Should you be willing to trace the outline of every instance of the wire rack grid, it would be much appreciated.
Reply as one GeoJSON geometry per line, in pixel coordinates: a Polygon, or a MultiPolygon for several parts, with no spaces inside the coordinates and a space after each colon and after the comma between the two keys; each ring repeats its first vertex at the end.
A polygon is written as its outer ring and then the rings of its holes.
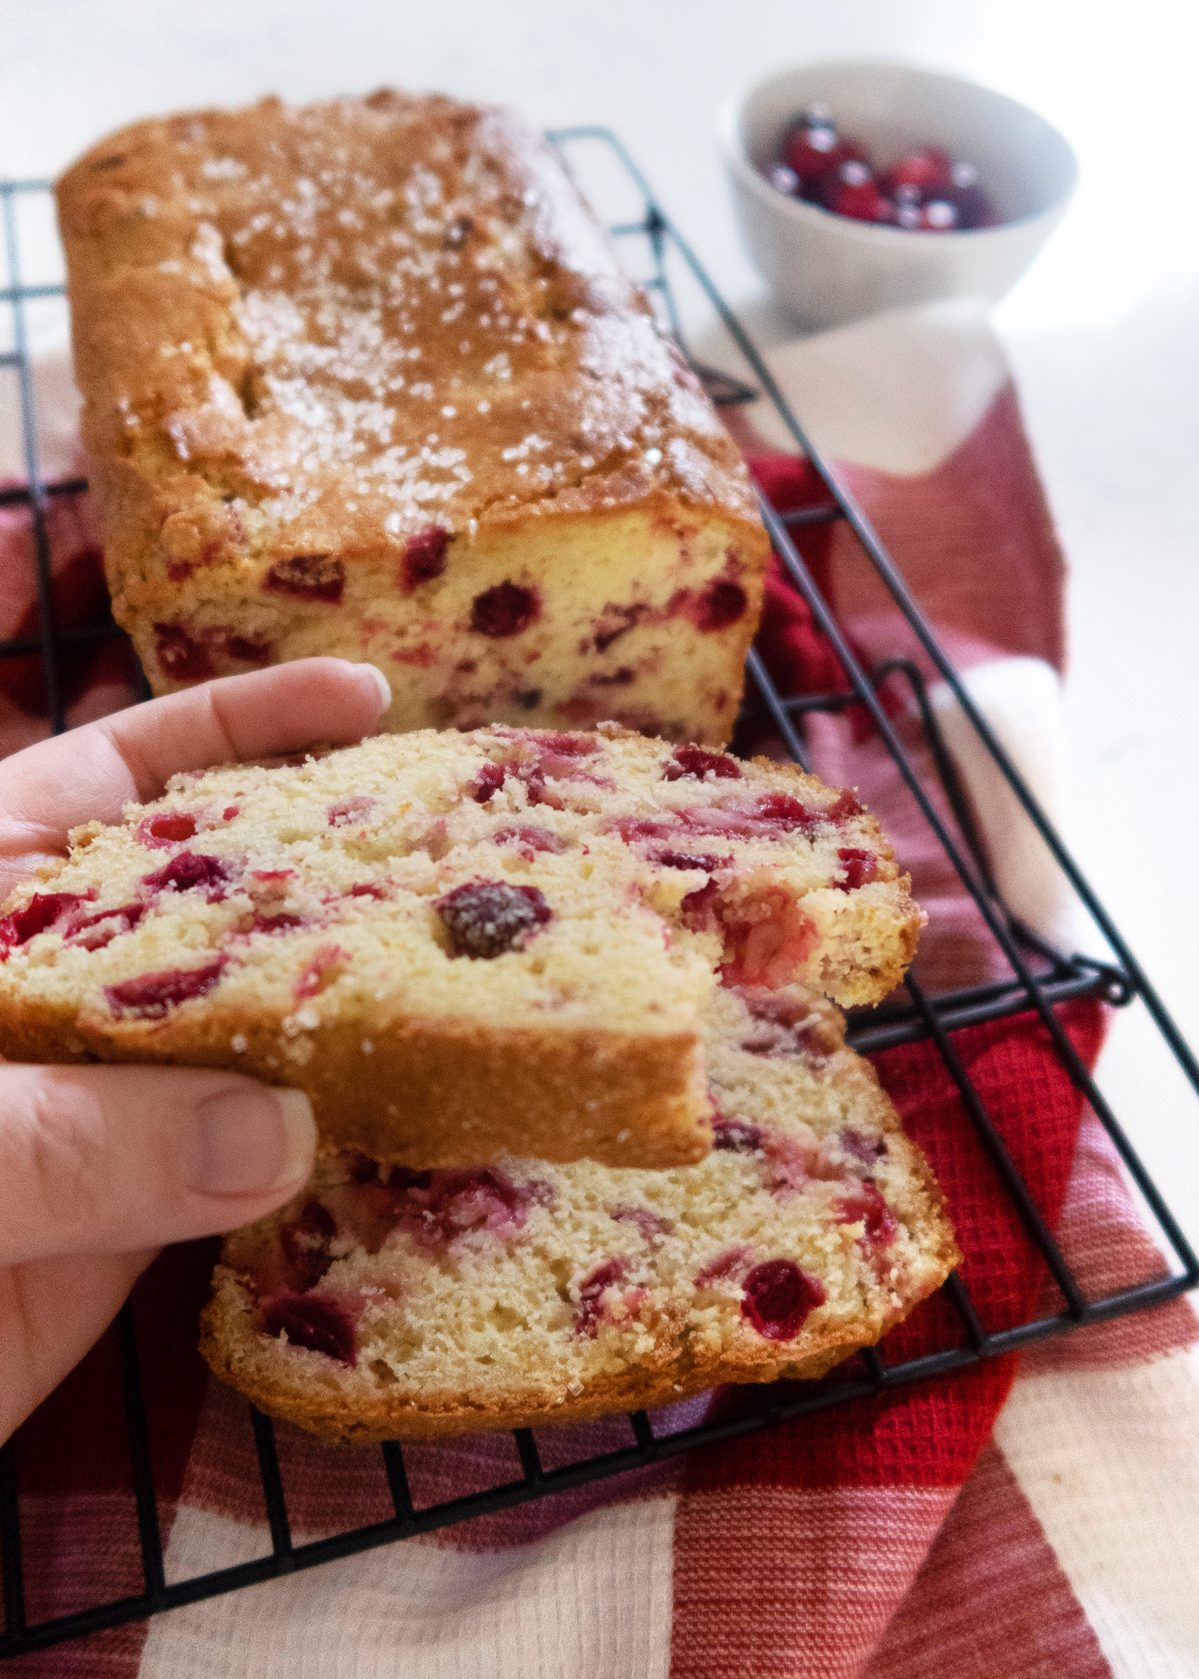
{"type": "MultiPolygon", "coordinates": [[[[818,504],[784,513],[762,497],[763,517],[788,576],[840,661],[846,683],[829,693],[785,694],[776,687],[757,649],[749,654],[749,712],[770,721],[795,760],[805,762],[805,720],[857,708],[884,747],[1004,961],[1002,978],[958,989],[932,990],[910,975],[900,998],[852,1027],[855,1046],[866,1051],[931,1039],[1008,1197],[1060,1298],[1060,1306],[1003,1328],[987,1328],[960,1275],[943,1288],[956,1329],[934,1353],[888,1362],[885,1345],[857,1356],[835,1377],[807,1388],[787,1383],[752,1391],[737,1411],[671,1427],[642,1411],[627,1417],[628,1443],[554,1466],[545,1463],[534,1431],[514,1431],[518,1476],[466,1496],[421,1505],[413,1498],[403,1446],[395,1441],[380,1448],[392,1513],[382,1520],[302,1542],[294,1536],[274,1425],[254,1410],[250,1420],[271,1544],[267,1554],[192,1578],[168,1581],[137,1326],[128,1306],[114,1326],[142,1575],[142,1589],[39,1620],[28,1615],[16,1453],[0,1449],[0,1576],[4,1613],[0,1660],[406,1537],[423,1533],[665,1460],[695,1449],[1017,1351],[1032,1342],[1169,1301],[1199,1282],[1199,1261],[1064,1027],[1058,1005],[1085,997],[1145,1007],[1192,1095],[1199,1095],[1199,1066],[1132,953],[967,692],[876,533],[801,429],[763,359],[615,135],[602,128],[571,128],[549,136],[577,174],[594,158],[633,208],[610,228],[683,351],[688,352],[677,290],[685,281],[717,316],[740,371],[730,374],[688,357],[719,406],[766,398],[824,488],[818,504]],[[1140,1195],[1166,1260],[1163,1272],[1090,1293],[1058,1243],[954,1041],[959,1029],[1022,1014],[1038,1017],[1066,1074],[1107,1131],[1140,1195]],[[932,670],[950,691],[1108,946],[1104,960],[1054,949],[1019,922],[1002,900],[937,721],[923,670],[932,670]],[[803,556],[806,532],[835,524],[849,531],[857,559],[875,575],[927,663],[899,656],[867,671],[803,556]],[[927,781],[902,741],[885,690],[897,683],[922,730],[934,776],[927,781]]],[[[28,311],[42,300],[62,300],[62,281],[22,281],[21,206],[46,198],[45,182],[0,182],[0,213],[8,275],[0,300],[10,311],[10,340],[0,339],[0,379],[14,380],[24,453],[22,481],[0,489],[0,508],[24,508],[32,526],[38,633],[0,642],[0,660],[39,659],[46,719],[55,732],[64,728],[63,673],[78,650],[120,634],[110,618],[71,628],[57,623],[46,517],[51,498],[81,492],[83,481],[42,475],[28,311]]]]}

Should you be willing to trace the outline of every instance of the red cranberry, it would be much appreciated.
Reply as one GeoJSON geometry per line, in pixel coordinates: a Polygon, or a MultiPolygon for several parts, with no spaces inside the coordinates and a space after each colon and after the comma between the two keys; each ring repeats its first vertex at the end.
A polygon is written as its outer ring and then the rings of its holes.
{"type": "Polygon", "coordinates": [[[879,189],[879,185],[868,165],[854,158],[844,162],[835,170],[821,178],[819,192],[822,200],[829,209],[839,215],[867,222],[889,222],[892,218],[892,205],[879,189]]]}
{"type": "MultiPolygon", "coordinates": [[[[649,611],[648,605],[640,602],[623,604],[606,603],[590,642],[596,651],[604,652],[617,640],[639,624],[649,611]]],[[[587,646],[584,641],[580,650],[585,651],[587,646]]]]}
{"type": "Polygon", "coordinates": [[[799,177],[801,190],[806,197],[814,191],[824,175],[848,160],[860,158],[864,155],[861,147],[854,141],[840,138],[830,119],[823,117],[814,119],[804,116],[787,132],[780,149],[780,161],[799,177]]]}
{"type": "Polygon", "coordinates": [[[346,892],[346,896],[353,897],[365,897],[380,900],[387,896],[385,885],[378,882],[370,881],[356,882],[349,886],[346,892]]]}
{"type": "Polygon", "coordinates": [[[520,824],[497,829],[491,838],[498,844],[508,843],[518,845],[527,857],[537,853],[562,853],[567,849],[566,842],[559,836],[541,827],[530,824],[520,824]]]}
{"type": "Polygon", "coordinates": [[[843,1150],[864,1164],[872,1165],[887,1153],[887,1143],[885,1138],[872,1138],[852,1127],[845,1127],[839,1134],[839,1140],[843,1150]]]}
{"type": "Polygon", "coordinates": [[[685,835],[690,825],[687,821],[688,812],[679,812],[676,817],[668,819],[627,816],[612,817],[604,823],[604,827],[618,834],[625,843],[648,839],[674,839],[685,835]]]}
{"type": "Polygon", "coordinates": [[[808,807],[791,792],[766,792],[756,801],[752,810],[759,821],[790,831],[794,828],[813,828],[819,823],[837,823],[847,816],[861,816],[861,806],[850,791],[842,790],[828,809],[809,811],[808,807]]]}
{"type": "Polygon", "coordinates": [[[918,230],[923,231],[939,232],[956,230],[961,224],[959,213],[953,204],[944,200],[933,200],[920,207],[915,225],[918,230]]]}
{"type": "Polygon", "coordinates": [[[764,177],[775,190],[787,196],[799,197],[801,189],[801,181],[799,175],[787,164],[775,161],[768,163],[763,170],[764,177]]]}
{"type": "Polygon", "coordinates": [[[167,676],[174,681],[194,681],[207,679],[215,674],[209,650],[196,640],[180,624],[156,623],[154,627],[158,662],[167,676]]]}
{"type": "Polygon", "coordinates": [[[267,915],[261,910],[255,910],[249,929],[252,934],[290,934],[298,927],[304,927],[304,917],[290,913],[285,910],[278,910],[272,915],[267,915]]]}
{"type": "Polygon", "coordinates": [[[228,656],[233,661],[260,666],[269,662],[272,649],[271,642],[232,634],[225,639],[224,645],[228,656]]]}
{"type": "Polygon", "coordinates": [[[977,169],[969,163],[955,163],[952,168],[948,187],[937,195],[939,200],[953,206],[963,228],[974,229],[996,225],[999,219],[993,201],[980,184],[977,169]]]}
{"type": "Polygon", "coordinates": [[[356,1326],[344,1305],[328,1296],[283,1292],[264,1301],[260,1309],[260,1326],[263,1332],[276,1338],[286,1334],[289,1344],[323,1354],[351,1367],[355,1365],[357,1356],[356,1326]]]}
{"type": "Polygon", "coordinates": [[[607,820],[603,826],[617,833],[627,843],[643,840],[676,840],[692,834],[708,836],[748,835],[759,831],[754,821],[739,810],[708,807],[689,807],[678,810],[667,817],[616,816],[607,820]]]}
{"type": "Polygon", "coordinates": [[[816,925],[802,908],[784,889],[766,887],[736,910],[722,909],[721,918],[726,956],[721,972],[725,983],[774,988],[791,982],[801,970],[818,940],[816,925]]]}
{"type": "Polygon", "coordinates": [[[918,200],[936,197],[951,183],[951,160],[948,153],[940,147],[930,146],[909,153],[882,173],[879,180],[880,187],[889,196],[898,200],[903,189],[908,189],[918,200]]]}
{"type": "Polygon", "coordinates": [[[141,975],[105,988],[105,994],[114,1016],[148,1019],[161,1019],[173,1008],[184,1002],[204,995],[217,984],[227,959],[222,955],[199,967],[188,969],[168,969],[141,975]]]}
{"type": "Polygon", "coordinates": [[[865,1183],[837,1202],[835,1210],[839,1223],[862,1223],[864,1227],[862,1241],[865,1246],[877,1250],[890,1244],[898,1232],[898,1225],[891,1211],[877,1187],[871,1183],[865,1183]]]}
{"type": "Polygon", "coordinates": [[[410,538],[406,545],[402,562],[403,587],[410,592],[443,574],[446,568],[450,532],[441,526],[431,526],[410,538]]]}
{"type": "Polygon", "coordinates": [[[302,554],[274,563],[267,573],[264,586],[268,591],[301,598],[307,600],[336,603],[342,599],[345,581],[344,568],[342,560],[327,554],[302,554]]]}
{"type": "Polygon", "coordinates": [[[27,903],[0,919],[0,960],[5,960],[10,950],[24,944],[38,934],[51,928],[72,910],[94,898],[96,892],[92,889],[84,894],[65,892],[35,892],[27,903]]]}
{"type": "Polygon", "coordinates": [[[503,787],[507,774],[505,765],[487,762],[480,767],[470,785],[470,796],[476,802],[483,804],[488,803],[494,793],[503,787]]]}
{"type": "Polygon", "coordinates": [[[694,1286],[698,1291],[709,1287],[716,1282],[727,1279],[743,1269],[749,1261],[751,1251],[748,1246],[742,1244],[733,1247],[716,1256],[696,1274],[694,1286]]]}
{"type": "Polygon", "coordinates": [[[603,826],[617,833],[627,843],[645,840],[676,840],[692,834],[710,836],[748,835],[759,831],[753,820],[739,811],[700,807],[691,807],[678,810],[668,817],[647,817],[619,816],[608,819],[603,826]]]}
{"type": "Polygon", "coordinates": [[[132,930],[145,914],[145,904],[133,903],[96,912],[90,915],[72,915],[61,931],[65,940],[88,950],[102,949],[118,936],[132,930]]]}
{"type": "Polygon", "coordinates": [[[690,744],[684,744],[676,747],[663,772],[665,781],[673,781],[686,777],[702,779],[708,776],[719,779],[740,779],[742,774],[741,768],[734,758],[724,752],[712,751],[690,744]]]}
{"type": "Polygon", "coordinates": [[[540,616],[539,598],[533,589],[505,581],[482,592],[473,599],[471,610],[471,627],[478,633],[494,638],[505,638],[521,633],[540,616]]]}
{"type": "Polygon", "coordinates": [[[748,599],[745,589],[737,582],[718,578],[709,583],[695,602],[691,616],[700,632],[711,632],[723,629],[740,619],[748,608],[748,599]]]}
{"type": "Polygon", "coordinates": [[[760,1335],[773,1341],[790,1341],[795,1337],[810,1314],[826,1297],[823,1285],[816,1279],[806,1274],[790,1259],[778,1258],[756,1265],[745,1279],[742,1313],[760,1335]]]}
{"type": "Polygon", "coordinates": [[[489,959],[522,947],[552,916],[552,912],[539,888],[502,882],[477,881],[463,884],[437,900],[435,906],[449,935],[452,952],[455,956],[489,959]]]}
{"type": "Polygon", "coordinates": [[[747,987],[740,992],[745,1005],[756,1026],[740,1046],[747,1052],[768,1058],[802,1054],[814,1060],[825,1060],[838,1048],[838,1040],[835,1032],[821,1015],[813,1012],[799,999],[789,994],[747,987]]]}
{"type": "Polygon", "coordinates": [[[604,1296],[608,1290],[624,1281],[628,1268],[628,1261],[619,1256],[597,1265],[580,1284],[574,1322],[575,1332],[582,1336],[593,1338],[597,1335],[600,1323],[605,1314],[604,1296]]]}
{"type": "Polygon", "coordinates": [[[198,829],[197,817],[192,813],[185,811],[166,811],[153,814],[143,819],[136,831],[137,838],[147,848],[165,847],[194,837],[198,829]]]}
{"type": "Polygon", "coordinates": [[[350,1181],[357,1184],[376,1185],[380,1183],[384,1170],[376,1160],[357,1151],[345,1151],[342,1157],[350,1181]]]}
{"type": "Polygon", "coordinates": [[[875,880],[878,875],[878,859],[875,853],[864,849],[852,847],[843,847],[838,850],[838,859],[842,866],[842,878],[835,883],[842,890],[848,892],[875,880]]]}
{"type": "Polygon", "coordinates": [[[752,801],[716,806],[689,806],[673,812],[667,817],[619,816],[607,820],[605,827],[616,832],[628,843],[645,839],[675,840],[686,835],[725,836],[772,839],[796,830],[809,830],[832,819],[832,812],[810,810],[793,795],[777,792],[757,796],[752,801]]]}
{"type": "Polygon", "coordinates": [[[686,894],[680,902],[680,915],[684,926],[693,931],[702,931],[711,927],[715,922],[721,890],[714,880],[710,879],[704,885],[686,894]]]}
{"type": "Polygon", "coordinates": [[[281,911],[270,913],[255,911],[248,932],[270,935],[290,931],[305,925],[303,917],[289,912],[281,911]]]}
{"type": "Polygon", "coordinates": [[[229,879],[229,866],[219,857],[185,850],[177,853],[158,871],[143,877],[142,886],[152,890],[176,890],[209,889],[220,885],[229,879]]]}
{"type": "Polygon", "coordinates": [[[672,1221],[645,1205],[630,1204],[611,1206],[606,1210],[615,1221],[633,1226],[647,1242],[655,1242],[672,1231],[673,1225],[672,1221]]]}
{"type": "Polygon", "coordinates": [[[318,1200],[312,1199],[305,1203],[297,1217],[281,1226],[279,1233],[280,1246],[288,1268],[290,1284],[295,1290],[302,1293],[314,1287],[326,1273],[333,1262],[329,1247],[337,1232],[336,1220],[326,1206],[318,1200]]]}
{"type": "Polygon", "coordinates": [[[752,807],[752,815],[759,823],[789,831],[802,829],[809,830],[821,823],[834,823],[850,815],[860,814],[862,808],[852,793],[844,789],[828,809],[810,809],[793,795],[781,792],[774,792],[758,796],[752,807]]]}
{"type": "Polygon", "coordinates": [[[736,1153],[758,1153],[764,1148],[765,1134],[762,1128],[739,1116],[718,1115],[713,1124],[713,1146],[719,1150],[736,1153]]]}
{"type": "Polygon", "coordinates": [[[395,1166],[388,1174],[384,1196],[389,1214],[397,1224],[429,1247],[443,1246],[464,1235],[484,1230],[506,1235],[524,1226],[530,1196],[497,1167],[419,1170],[395,1166]]]}
{"type": "Polygon", "coordinates": [[[772,792],[759,797],[755,803],[754,814],[761,819],[786,831],[810,828],[823,819],[822,812],[809,810],[796,796],[780,792],[772,792]]]}
{"type": "Polygon", "coordinates": [[[60,918],[83,903],[88,901],[96,895],[92,891],[86,894],[63,892],[35,892],[27,903],[0,919],[0,953],[6,954],[9,950],[24,944],[38,934],[53,927],[60,918]]]}
{"type": "Polygon", "coordinates": [[[831,823],[862,814],[863,808],[853,792],[848,789],[841,789],[834,803],[820,814],[819,819],[831,823]]]}
{"type": "Polygon", "coordinates": [[[664,867],[712,871],[719,867],[731,865],[732,860],[730,856],[718,857],[710,854],[692,853],[677,850],[665,849],[654,854],[653,861],[664,867]]]}
{"type": "Polygon", "coordinates": [[[598,744],[594,736],[580,732],[571,732],[547,729],[522,729],[516,732],[517,738],[533,742],[546,753],[569,758],[592,756],[598,749],[598,744]]]}
{"type": "Polygon", "coordinates": [[[368,795],[356,795],[330,805],[327,814],[327,823],[329,827],[362,826],[373,808],[375,801],[368,795]]]}
{"type": "MultiPolygon", "coordinates": [[[[552,749],[543,749],[539,753],[531,772],[543,779],[557,780],[561,779],[586,781],[592,784],[614,789],[616,784],[609,779],[591,774],[580,768],[577,753],[566,754],[552,749]]],[[[530,773],[528,766],[522,766],[519,772],[523,777],[530,773]]]]}
{"type": "Polygon", "coordinates": [[[915,227],[919,225],[920,213],[924,200],[918,189],[905,185],[899,185],[890,195],[894,219],[897,224],[904,227],[915,227]]]}

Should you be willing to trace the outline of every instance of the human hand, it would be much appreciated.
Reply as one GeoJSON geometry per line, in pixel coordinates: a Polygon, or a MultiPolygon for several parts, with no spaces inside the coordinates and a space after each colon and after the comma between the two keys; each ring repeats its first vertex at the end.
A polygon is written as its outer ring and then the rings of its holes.
{"type": "MultiPolygon", "coordinates": [[[[308,1097],[231,1072],[145,1066],[0,1065],[0,1443],[74,1365],[112,1319],[138,1275],[162,1245],[230,1229],[264,1215],[294,1195],[311,1172],[316,1134],[308,1097]]],[[[317,741],[345,744],[372,730],[390,699],[385,680],[373,667],[320,657],[212,682],[129,709],[23,751],[0,763],[0,900],[39,864],[65,853],[68,829],[91,818],[118,821],[125,802],[156,797],[171,774],[224,762],[300,750],[317,741]]]]}

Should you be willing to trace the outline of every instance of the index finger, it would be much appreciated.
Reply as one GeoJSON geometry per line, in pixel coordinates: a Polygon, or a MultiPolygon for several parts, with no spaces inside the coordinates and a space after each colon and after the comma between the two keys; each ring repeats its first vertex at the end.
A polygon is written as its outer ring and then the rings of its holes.
{"type": "Polygon", "coordinates": [[[298,751],[317,742],[345,745],[373,729],[391,699],[386,679],[374,666],[323,657],[287,663],[257,672],[219,679],[163,698],[148,701],[26,749],[0,763],[0,897],[39,860],[60,854],[69,829],[87,820],[117,821],[126,802],[154,797],[172,774],[220,763],[298,751]]]}

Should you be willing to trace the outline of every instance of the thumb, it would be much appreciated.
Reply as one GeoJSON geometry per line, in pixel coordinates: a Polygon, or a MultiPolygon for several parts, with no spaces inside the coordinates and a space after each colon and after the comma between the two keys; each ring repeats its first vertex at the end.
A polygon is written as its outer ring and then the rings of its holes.
{"type": "Polygon", "coordinates": [[[301,1092],[271,1087],[228,1072],[132,1066],[42,1067],[0,1065],[0,1265],[55,1255],[130,1251],[230,1229],[272,1211],[302,1187],[312,1168],[317,1133],[308,1099],[301,1092]]]}

